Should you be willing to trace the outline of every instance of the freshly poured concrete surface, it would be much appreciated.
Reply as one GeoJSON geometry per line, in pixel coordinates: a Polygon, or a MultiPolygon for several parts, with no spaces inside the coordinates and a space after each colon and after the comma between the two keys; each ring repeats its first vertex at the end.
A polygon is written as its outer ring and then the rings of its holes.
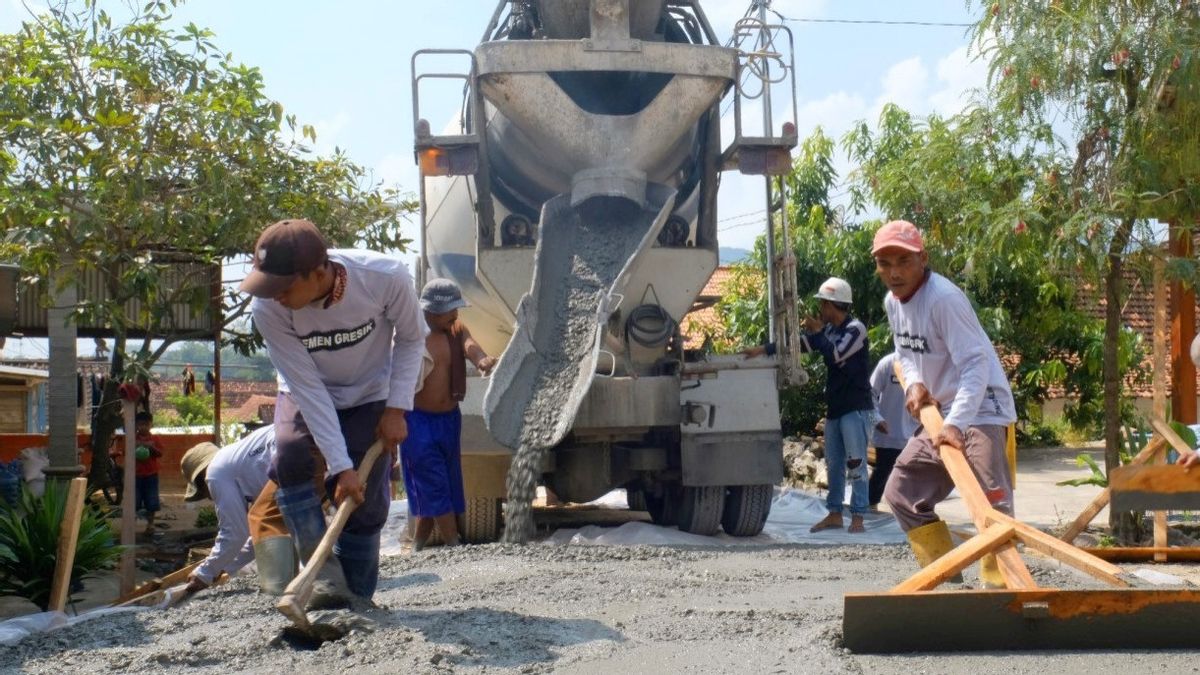
{"type": "MultiPolygon", "coordinates": [[[[257,593],[252,579],[240,578],[168,612],[150,611],[107,617],[36,637],[0,651],[0,672],[324,673],[329,672],[608,673],[612,672],[781,673],[1101,673],[1133,668],[1146,672],[1192,672],[1198,663],[1193,651],[1020,652],[885,656],[850,654],[841,648],[842,595],[847,592],[884,591],[916,570],[906,546],[829,546],[795,545],[727,548],[534,545],[495,545],[429,550],[415,556],[385,558],[377,601],[382,607],[365,615],[377,624],[374,632],[354,634],[310,652],[268,645],[288,622],[273,609],[272,599],[257,593]]],[[[1040,465],[1030,459],[1020,468],[1018,514],[1031,522],[1058,522],[1051,504],[1073,519],[1075,499],[1087,501],[1086,488],[1044,488],[1045,481],[1028,473],[1040,465]],[[1057,504],[1060,491],[1071,505],[1057,504]]],[[[1037,556],[1025,555],[1039,585],[1061,588],[1102,587],[1094,581],[1037,556]]],[[[1062,464],[1055,456],[1074,452],[1047,451],[1045,461],[1051,473],[1062,464]]],[[[1191,568],[1172,564],[1153,569],[1178,574],[1191,568]]],[[[968,585],[976,581],[973,568],[965,574],[968,585]]],[[[945,510],[952,521],[955,503],[945,510]]]]}

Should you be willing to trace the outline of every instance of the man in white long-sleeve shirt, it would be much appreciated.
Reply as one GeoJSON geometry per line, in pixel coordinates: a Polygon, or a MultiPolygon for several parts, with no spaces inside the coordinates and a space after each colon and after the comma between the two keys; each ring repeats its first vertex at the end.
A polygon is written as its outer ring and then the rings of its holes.
{"type": "Polygon", "coordinates": [[[368,251],[330,250],[316,226],[305,220],[285,220],[269,226],[260,236],[254,250],[254,269],[243,282],[240,289],[256,297],[251,306],[255,329],[262,335],[279,376],[279,392],[274,417],[278,453],[269,474],[275,486],[275,500],[303,561],[308,561],[325,531],[325,519],[313,478],[323,472],[336,504],[349,497],[359,502],[333,549],[350,592],[370,599],[377,585],[380,533],[388,512],[391,459],[385,453],[372,469],[364,486],[355,470],[377,437],[393,456],[407,434],[405,412],[411,409],[427,331],[412,278],[404,264],[396,258],[368,251]]]}
{"type": "MultiPolygon", "coordinates": [[[[933,439],[924,429],[906,443],[883,495],[907,535],[921,565],[925,566],[952,548],[948,528],[933,510],[955,487],[941,460],[938,447],[944,443],[962,450],[993,507],[1011,515],[1013,506],[1012,488],[1004,450],[1007,425],[1015,421],[1015,405],[1008,381],[996,353],[965,294],[948,279],[928,269],[928,256],[917,228],[907,221],[894,221],[883,225],[875,235],[872,250],[879,276],[889,291],[884,302],[906,385],[906,408],[915,418],[924,404],[937,404],[944,415],[944,429],[933,439]]],[[[981,578],[985,586],[1004,586],[993,555],[981,559],[981,578]]]]}
{"type": "Polygon", "coordinates": [[[196,501],[210,497],[214,503],[218,524],[218,531],[211,552],[189,576],[188,591],[195,592],[211,585],[222,572],[232,575],[255,558],[247,515],[250,506],[261,492],[268,479],[268,471],[275,454],[275,436],[273,426],[268,425],[257,430],[236,442],[219,449],[211,443],[202,443],[186,452],[181,463],[188,485],[184,501],[196,501]]]}

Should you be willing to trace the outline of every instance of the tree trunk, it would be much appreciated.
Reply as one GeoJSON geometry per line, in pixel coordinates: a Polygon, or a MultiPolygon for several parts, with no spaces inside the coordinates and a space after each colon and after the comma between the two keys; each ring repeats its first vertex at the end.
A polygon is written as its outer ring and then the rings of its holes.
{"type": "MultiPolygon", "coordinates": [[[[1119,224],[1109,245],[1108,266],[1105,276],[1105,295],[1106,303],[1103,354],[1105,466],[1106,474],[1121,465],[1120,451],[1121,443],[1121,397],[1123,385],[1119,360],[1121,328],[1121,312],[1123,300],[1123,274],[1125,249],[1132,234],[1134,219],[1129,216],[1119,224]]],[[[1131,543],[1140,537],[1140,514],[1124,513],[1110,509],[1110,526],[1113,536],[1124,543],[1131,543]]]]}
{"type": "Polygon", "coordinates": [[[114,339],[112,366],[101,395],[101,399],[93,422],[91,442],[92,458],[88,479],[92,490],[112,487],[109,472],[112,462],[108,452],[115,431],[123,426],[123,420],[118,389],[124,374],[123,355],[126,343],[123,336],[119,336],[114,339]]]}

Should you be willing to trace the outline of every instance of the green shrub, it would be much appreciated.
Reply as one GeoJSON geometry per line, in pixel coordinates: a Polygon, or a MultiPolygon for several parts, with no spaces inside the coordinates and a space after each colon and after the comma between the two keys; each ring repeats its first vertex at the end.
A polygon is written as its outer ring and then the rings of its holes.
{"type": "MultiPolygon", "coordinates": [[[[45,609],[49,602],[53,575],[55,570],[60,527],[65,511],[68,491],[66,482],[48,480],[42,498],[34,497],[27,489],[23,489],[19,507],[0,506],[0,595],[14,595],[26,598],[45,609]]],[[[72,581],[82,580],[114,565],[121,551],[108,524],[99,512],[89,504],[83,511],[71,576],[72,581]]]]}
{"type": "MultiPolygon", "coordinates": [[[[174,407],[177,414],[179,426],[188,426],[210,424],[214,421],[214,398],[211,394],[195,393],[186,397],[181,390],[174,390],[166,395],[167,402],[174,407]]],[[[164,419],[169,419],[169,415],[164,416],[162,420],[156,419],[156,424],[162,424],[164,419]]]]}
{"type": "Polygon", "coordinates": [[[195,522],[195,527],[199,529],[208,528],[214,528],[218,526],[218,518],[214,507],[210,506],[205,506],[200,508],[197,514],[195,522]]]}

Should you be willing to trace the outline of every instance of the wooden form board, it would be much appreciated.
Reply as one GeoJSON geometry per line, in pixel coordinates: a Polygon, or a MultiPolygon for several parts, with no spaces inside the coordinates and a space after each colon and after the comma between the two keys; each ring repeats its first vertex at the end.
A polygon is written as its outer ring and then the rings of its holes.
{"type": "Polygon", "coordinates": [[[1200,510],[1200,467],[1187,468],[1174,465],[1124,465],[1110,472],[1110,489],[1112,493],[1112,508],[1123,511],[1170,510],[1200,510]]]}
{"type": "Polygon", "coordinates": [[[1200,590],[1140,590],[1127,589],[1071,590],[1039,589],[1035,590],[943,591],[890,594],[846,594],[844,603],[843,645],[854,653],[883,653],[1001,650],[1132,649],[1195,648],[1197,626],[1200,621],[1200,590]]]}

